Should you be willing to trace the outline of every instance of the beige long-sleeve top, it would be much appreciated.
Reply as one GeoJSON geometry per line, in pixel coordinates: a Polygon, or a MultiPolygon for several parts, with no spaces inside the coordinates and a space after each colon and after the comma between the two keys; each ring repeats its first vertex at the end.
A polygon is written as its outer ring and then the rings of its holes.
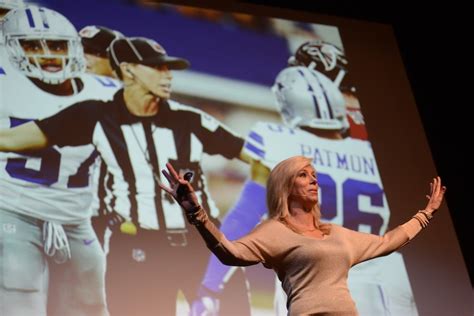
{"type": "Polygon", "coordinates": [[[214,225],[208,218],[205,212],[201,210],[197,217],[199,223],[197,227],[210,249],[225,265],[249,265],[261,263],[266,267],[275,270],[288,297],[287,307],[290,315],[322,314],[327,315],[357,315],[357,310],[348,290],[347,279],[349,268],[356,264],[380,256],[386,255],[400,248],[415,236],[421,229],[420,223],[414,218],[381,236],[358,232],[333,224],[330,234],[321,239],[312,238],[296,233],[279,221],[270,219],[260,224],[250,233],[242,238],[232,242],[228,240],[214,225]]]}

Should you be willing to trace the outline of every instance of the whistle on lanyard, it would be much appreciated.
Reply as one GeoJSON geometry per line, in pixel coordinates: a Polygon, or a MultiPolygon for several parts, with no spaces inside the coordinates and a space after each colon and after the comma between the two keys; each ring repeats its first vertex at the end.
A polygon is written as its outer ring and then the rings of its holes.
{"type": "Polygon", "coordinates": [[[127,234],[130,235],[137,235],[137,228],[135,224],[133,222],[129,221],[125,221],[120,225],[120,229],[121,233],[127,234]]]}

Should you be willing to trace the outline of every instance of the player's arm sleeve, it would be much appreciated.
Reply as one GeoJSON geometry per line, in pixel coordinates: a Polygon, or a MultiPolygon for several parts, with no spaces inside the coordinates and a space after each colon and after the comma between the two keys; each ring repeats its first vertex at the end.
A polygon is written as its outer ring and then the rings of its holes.
{"type": "MultiPolygon", "coordinates": [[[[247,135],[242,150],[242,156],[246,157],[248,160],[258,162],[262,165],[270,169],[274,167],[275,163],[270,161],[269,157],[270,158],[275,151],[275,147],[279,151],[281,151],[281,145],[279,141],[278,135],[269,134],[270,128],[271,124],[264,122],[257,122],[250,130],[247,135]]],[[[266,183],[266,180],[263,182],[266,183]]]]}
{"type": "Polygon", "coordinates": [[[262,129],[263,124],[261,122],[257,122],[250,130],[246,136],[245,143],[243,149],[243,153],[252,159],[256,160],[260,160],[265,158],[265,150],[266,144],[263,136],[263,127],[262,129]]]}
{"type": "Polygon", "coordinates": [[[92,138],[93,130],[98,119],[101,108],[98,101],[84,101],[71,106],[50,117],[40,120],[35,121],[39,128],[46,136],[50,145],[69,146],[76,146],[88,144],[92,143],[92,138]]]}
{"type": "Polygon", "coordinates": [[[347,229],[349,236],[348,240],[351,240],[353,253],[353,265],[376,257],[387,255],[401,248],[417,235],[421,230],[422,228],[420,224],[416,219],[413,218],[405,223],[387,232],[382,236],[349,230],[347,229]]]}

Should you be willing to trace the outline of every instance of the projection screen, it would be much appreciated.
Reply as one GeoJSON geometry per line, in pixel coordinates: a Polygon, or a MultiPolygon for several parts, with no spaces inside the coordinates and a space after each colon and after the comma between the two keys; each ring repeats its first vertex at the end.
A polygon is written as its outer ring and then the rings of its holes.
{"type": "MultiPolygon", "coordinates": [[[[392,29],[388,25],[240,3],[214,4],[202,2],[195,6],[147,1],[51,1],[35,3],[61,13],[79,30],[88,25],[104,26],[117,31],[128,37],[145,37],[157,41],[169,55],[187,59],[191,65],[188,69],[172,71],[171,99],[203,115],[203,125],[212,130],[214,124],[220,124],[245,141],[242,149],[247,160],[219,155],[230,145],[224,139],[218,148],[207,153],[205,143],[202,157],[197,158],[208,195],[211,213],[236,239],[267,217],[264,200],[260,196],[253,200],[254,192],[245,185],[260,165],[270,169],[280,160],[298,154],[311,158],[318,173],[322,219],[352,229],[379,235],[403,223],[425,206],[430,180],[437,174],[392,29]],[[296,51],[313,60],[303,66],[319,71],[336,85],[343,98],[341,139],[328,140],[298,127],[299,109],[282,107],[282,87],[287,79],[274,83],[281,70],[297,66],[294,57],[296,51]],[[243,196],[248,209],[235,211],[237,203],[243,196]],[[301,47],[306,42],[317,43],[312,46],[301,47]],[[259,163],[250,167],[249,160],[259,163]]],[[[361,315],[468,315],[472,290],[447,206],[443,205],[427,229],[397,253],[354,266],[349,275],[349,288],[361,315]]],[[[113,284],[129,294],[122,296],[108,295],[109,288],[105,289],[109,306],[131,300],[144,291],[150,299],[150,305],[141,305],[135,315],[161,312],[153,308],[153,296],[170,297],[178,315],[186,315],[204,275],[211,252],[204,248],[204,242],[189,234],[182,212],[174,207],[163,211],[170,232],[178,229],[181,240],[171,239],[168,245],[157,244],[151,251],[135,247],[130,255],[136,265],[113,284]],[[156,262],[156,274],[151,267],[141,269],[140,264],[156,262]],[[143,287],[127,280],[142,279],[143,287]],[[192,272],[193,278],[181,277],[192,272]],[[192,248],[199,242],[203,248],[192,248]],[[187,292],[180,287],[194,289],[187,292]]],[[[286,315],[286,301],[275,272],[259,265],[242,268],[224,268],[214,263],[208,271],[207,287],[215,287],[203,296],[215,297],[220,303],[220,315],[286,315]]],[[[16,71],[3,51],[0,66],[0,100],[2,107],[8,103],[5,81],[16,71]]],[[[108,243],[119,230],[106,229],[104,247],[109,265],[113,251],[120,251],[120,244],[111,250],[108,243]]],[[[121,88],[120,81],[92,75],[98,81],[121,88]]],[[[97,181],[100,165],[94,164],[89,171],[90,181],[97,181]]],[[[2,156],[2,176],[6,184],[12,173],[7,171],[2,156]]],[[[129,153],[132,158],[143,159],[143,148],[129,153]]],[[[41,162],[32,162],[24,167],[35,171],[41,167],[41,162]]],[[[96,197],[88,211],[96,215],[99,202],[96,197]]],[[[293,96],[301,102],[314,102],[303,94],[293,96]]],[[[164,155],[167,149],[157,149],[157,156],[164,155]]],[[[176,128],[188,122],[175,121],[176,128]]],[[[21,155],[27,161],[31,156],[21,155]]]]}

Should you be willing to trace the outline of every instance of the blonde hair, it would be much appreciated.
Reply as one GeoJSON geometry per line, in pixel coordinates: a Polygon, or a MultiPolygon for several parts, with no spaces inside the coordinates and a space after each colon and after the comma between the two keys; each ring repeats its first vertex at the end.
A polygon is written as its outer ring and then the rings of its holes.
{"type": "MultiPolygon", "coordinates": [[[[267,194],[266,192],[267,204],[270,218],[277,220],[282,222],[293,230],[299,232],[296,228],[291,225],[287,220],[290,215],[289,210],[288,202],[294,183],[299,171],[308,166],[312,166],[311,159],[301,156],[295,156],[282,161],[275,166],[271,172],[267,181],[267,194]]],[[[315,226],[326,234],[329,234],[331,226],[330,224],[325,224],[320,222],[321,216],[320,207],[318,203],[311,210],[314,216],[315,226]]]]}

